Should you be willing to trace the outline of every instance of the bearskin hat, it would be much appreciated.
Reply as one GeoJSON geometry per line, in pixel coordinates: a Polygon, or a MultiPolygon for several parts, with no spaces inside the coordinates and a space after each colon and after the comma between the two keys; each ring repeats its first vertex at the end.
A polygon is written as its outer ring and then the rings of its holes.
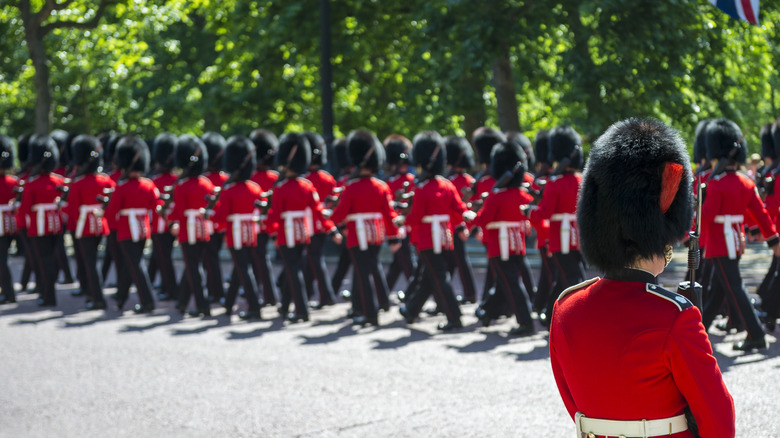
{"type": "Polygon", "coordinates": [[[422,171],[432,175],[439,175],[444,172],[447,155],[446,147],[444,140],[438,132],[434,131],[423,131],[415,136],[413,140],[413,160],[416,165],[421,167],[422,171]]]}
{"type": "Polygon", "coordinates": [[[221,134],[213,132],[207,132],[200,137],[205,146],[208,157],[208,161],[207,168],[217,170],[221,170],[223,161],[222,157],[226,146],[226,140],[221,134]]]}
{"type": "Polygon", "coordinates": [[[508,172],[513,174],[512,178],[502,186],[505,187],[519,187],[523,182],[527,164],[527,157],[521,145],[516,141],[509,140],[498,144],[493,148],[491,155],[491,169],[490,167],[491,176],[497,181],[501,180],[504,175],[508,172]]]}
{"type": "Polygon", "coordinates": [[[205,145],[201,139],[193,135],[184,134],[180,136],[177,142],[175,159],[176,166],[182,169],[182,176],[187,177],[194,177],[200,174],[204,171],[209,158],[208,152],[205,145]]]}
{"type": "Polygon", "coordinates": [[[385,151],[375,134],[370,131],[361,129],[353,131],[347,136],[347,152],[351,165],[356,167],[369,169],[374,173],[378,172],[385,161],[385,151]]]}
{"type": "Polygon", "coordinates": [[[761,158],[770,158],[774,160],[777,156],[775,152],[773,139],[772,136],[772,123],[767,123],[762,126],[760,131],[761,151],[761,158]]]}
{"type": "Polygon", "coordinates": [[[116,145],[115,159],[115,163],[118,168],[128,172],[133,171],[138,171],[144,173],[148,171],[150,159],[150,154],[149,149],[145,141],[138,137],[134,136],[123,136],[116,145]]]}
{"type": "Polygon", "coordinates": [[[394,166],[405,164],[411,164],[411,158],[412,144],[410,140],[404,136],[399,134],[391,134],[390,136],[386,137],[383,143],[386,155],[387,155],[387,165],[394,166]]]}
{"type": "Polygon", "coordinates": [[[109,137],[108,143],[107,141],[105,148],[104,161],[107,166],[112,163],[116,164],[118,166],[116,162],[116,156],[117,146],[119,142],[124,136],[123,134],[114,134],[109,137]]]}
{"type": "Polygon", "coordinates": [[[9,137],[5,135],[0,135],[0,168],[5,169],[10,169],[13,167],[14,155],[14,144],[13,140],[9,137]]]}
{"type": "Polygon", "coordinates": [[[536,157],[537,162],[551,166],[549,148],[549,131],[545,130],[541,130],[537,132],[534,143],[535,159],[536,157]]]}
{"type": "Polygon", "coordinates": [[[517,143],[523,150],[525,157],[525,163],[526,170],[532,168],[535,164],[535,159],[534,157],[533,144],[523,133],[511,131],[506,134],[508,141],[517,143]]]}
{"type": "Polygon", "coordinates": [[[347,152],[347,141],[345,137],[342,137],[333,142],[333,151],[335,158],[336,169],[338,174],[341,174],[345,171],[351,166],[350,163],[347,152]]]}
{"type": "Polygon", "coordinates": [[[613,124],[594,144],[583,177],[576,213],[580,235],[581,250],[586,260],[601,271],[608,273],[633,264],[640,259],[647,259],[664,254],[666,246],[682,239],[691,228],[693,213],[691,171],[687,149],[679,133],[661,122],[653,119],[631,118],[613,124]]]}
{"type": "Polygon", "coordinates": [[[297,174],[305,173],[309,169],[311,158],[311,152],[308,140],[304,134],[298,133],[284,133],[279,141],[279,146],[276,157],[276,161],[277,167],[282,167],[297,174]]]}
{"type": "Polygon", "coordinates": [[[83,134],[76,137],[71,144],[72,158],[69,164],[80,167],[79,173],[84,174],[96,173],[101,164],[102,150],[99,140],[95,137],[90,135],[83,134]]]}
{"type": "Polygon", "coordinates": [[[747,156],[747,151],[745,139],[738,125],[734,121],[723,118],[713,120],[706,126],[706,139],[707,156],[709,160],[726,159],[739,163],[745,163],[747,156]]]}
{"type": "Polygon", "coordinates": [[[164,169],[170,169],[174,167],[175,161],[175,156],[178,139],[174,134],[166,132],[156,136],[153,143],[153,151],[152,155],[154,164],[155,164],[164,169]]]}
{"type": "Polygon", "coordinates": [[[455,168],[472,169],[475,165],[475,161],[473,149],[466,138],[453,135],[444,137],[446,152],[447,164],[455,168]]]}
{"type": "Polygon", "coordinates": [[[480,127],[473,132],[472,141],[476,149],[479,160],[481,164],[490,164],[490,157],[493,146],[499,143],[506,141],[506,136],[501,132],[495,129],[487,127],[480,127]]]}
{"type": "Polygon", "coordinates": [[[315,132],[307,131],[304,134],[309,142],[311,149],[311,166],[323,166],[327,164],[327,145],[322,136],[315,132]]]}
{"type": "Polygon", "coordinates": [[[584,158],[581,147],[581,137],[570,125],[561,125],[552,129],[549,133],[549,144],[550,162],[559,162],[567,157],[571,160],[569,166],[576,169],[582,169],[584,162],[584,158]]]}
{"type": "Polygon", "coordinates": [[[27,163],[29,155],[29,144],[31,136],[30,134],[23,134],[18,138],[17,143],[17,154],[19,161],[20,165],[24,167],[27,163]]]}
{"type": "Polygon", "coordinates": [[[234,135],[229,138],[224,151],[223,162],[225,171],[231,174],[231,179],[235,181],[246,181],[251,177],[256,167],[255,146],[253,142],[247,137],[239,135],[234,135]]]}
{"type": "Polygon", "coordinates": [[[699,121],[696,128],[695,133],[693,151],[693,159],[695,163],[700,164],[703,159],[707,158],[706,145],[705,137],[707,124],[712,120],[710,119],[704,119],[699,121]]]}
{"type": "Polygon", "coordinates": [[[69,152],[70,142],[73,138],[69,133],[61,129],[55,129],[50,133],[50,137],[54,140],[57,146],[59,153],[59,166],[65,166],[69,163],[70,159],[69,152]]]}
{"type": "Polygon", "coordinates": [[[38,167],[40,173],[47,173],[52,171],[58,166],[59,160],[59,150],[56,143],[53,138],[47,135],[40,135],[36,134],[31,137],[29,143],[29,152],[27,162],[28,166],[38,167]]]}
{"type": "Polygon", "coordinates": [[[248,136],[255,146],[255,152],[258,165],[270,166],[274,165],[275,157],[279,144],[279,140],[273,132],[263,129],[256,129],[248,136]]]}
{"type": "Polygon", "coordinates": [[[775,155],[780,157],[780,117],[772,124],[772,136],[774,147],[775,155]]]}

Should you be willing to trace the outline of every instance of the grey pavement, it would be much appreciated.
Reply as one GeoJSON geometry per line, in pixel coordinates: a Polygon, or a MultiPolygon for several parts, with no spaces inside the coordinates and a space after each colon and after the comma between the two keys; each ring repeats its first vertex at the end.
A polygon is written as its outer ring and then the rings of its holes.
{"type": "MultiPolygon", "coordinates": [[[[140,316],[128,311],[85,312],[82,299],[69,296],[73,286],[61,286],[58,309],[40,310],[33,295],[21,293],[19,303],[0,307],[0,437],[423,437],[574,437],[572,424],[559,398],[550,367],[546,332],[541,329],[529,338],[513,338],[505,335],[514,322],[507,320],[483,329],[473,315],[474,305],[463,306],[465,329],[455,333],[439,334],[435,327],[444,317],[426,317],[411,326],[404,324],[395,306],[380,316],[380,328],[355,328],[344,318],[349,306],[344,303],[311,313],[312,321],[290,325],[281,323],[274,308],[263,308],[264,321],[249,323],[224,316],[220,309],[209,319],[179,317],[170,302],[159,303],[155,314],[140,316]]],[[[768,336],[770,348],[760,353],[743,354],[732,351],[730,344],[745,335],[720,333],[713,329],[710,334],[717,358],[736,403],[738,436],[780,437],[775,405],[780,389],[780,348],[774,336],[768,336]]],[[[743,264],[748,289],[753,290],[769,265],[769,251],[752,244],[743,264]]],[[[685,256],[681,248],[661,281],[672,288],[683,277],[685,256]]],[[[475,253],[479,283],[485,267],[475,253]]],[[[18,273],[20,259],[13,257],[14,270],[18,273]]],[[[531,255],[535,267],[539,259],[531,255]]]]}

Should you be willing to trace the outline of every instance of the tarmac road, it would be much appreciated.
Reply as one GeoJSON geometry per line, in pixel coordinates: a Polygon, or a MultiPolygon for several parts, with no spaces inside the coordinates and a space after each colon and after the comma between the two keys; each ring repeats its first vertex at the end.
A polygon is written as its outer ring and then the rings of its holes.
{"type": "MultiPolygon", "coordinates": [[[[211,319],[179,317],[170,302],[159,303],[155,314],[140,316],[127,311],[121,316],[116,310],[83,312],[83,299],[71,297],[65,286],[58,295],[60,306],[53,310],[39,310],[32,294],[19,294],[20,303],[0,306],[0,437],[379,437],[574,437],[573,425],[560,401],[550,368],[546,331],[541,331],[528,338],[512,338],[505,335],[513,322],[505,320],[483,329],[473,315],[474,305],[464,305],[464,330],[444,335],[435,331],[443,316],[427,317],[407,327],[394,307],[380,315],[381,328],[353,328],[345,318],[347,303],[312,312],[312,321],[290,325],[281,323],[274,308],[263,308],[264,321],[249,323],[224,316],[219,309],[211,319]]],[[[737,436],[780,437],[775,405],[780,389],[780,347],[772,335],[769,350],[746,355],[732,351],[730,344],[745,335],[726,335],[713,330],[710,338],[737,408],[737,436]]],[[[752,244],[744,262],[747,288],[754,288],[769,265],[769,251],[752,244]]],[[[685,255],[680,251],[662,280],[670,288],[681,279],[685,255]]],[[[479,285],[484,271],[479,260],[475,260],[479,285]]],[[[14,269],[19,269],[19,258],[13,258],[14,269]]]]}

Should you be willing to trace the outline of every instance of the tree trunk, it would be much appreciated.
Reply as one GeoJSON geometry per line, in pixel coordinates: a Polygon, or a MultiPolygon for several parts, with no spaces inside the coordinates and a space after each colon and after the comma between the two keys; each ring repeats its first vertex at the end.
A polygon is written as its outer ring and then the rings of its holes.
{"type": "Polygon", "coordinates": [[[480,74],[479,75],[469,74],[463,78],[459,88],[462,90],[461,111],[464,116],[464,120],[461,126],[465,133],[465,137],[470,140],[473,133],[476,129],[485,125],[487,116],[483,95],[485,79],[484,75],[480,74]]]}
{"type": "Polygon", "coordinates": [[[50,82],[50,75],[41,28],[33,23],[25,23],[26,30],[25,35],[29,53],[35,70],[34,77],[34,81],[36,92],[35,117],[35,134],[47,134],[51,131],[52,105],[52,100],[50,82]]]}
{"type": "Polygon", "coordinates": [[[508,47],[504,47],[501,54],[493,61],[493,81],[497,102],[497,110],[499,126],[502,131],[520,131],[520,127],[518,115],[518,108],[514,82],[513,82],[511,66],[508,47]]]}

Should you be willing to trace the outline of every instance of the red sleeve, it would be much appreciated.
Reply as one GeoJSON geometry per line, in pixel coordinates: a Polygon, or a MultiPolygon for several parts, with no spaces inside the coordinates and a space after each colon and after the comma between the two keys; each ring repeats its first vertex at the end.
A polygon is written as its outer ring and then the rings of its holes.
{"type": "Polygon", "coordinates": [[[313,186],[310,186],[311,200],[309,205],[312,210],[313,218],[315,222],[319,220],[321,224],[322,222],[323,229],[328,231],[333,229],[335,227],[334,222],[330,219],[324,217],[323,212],[323,205],[320,201],[316,190],[313,186]]]}
{"type": "Polygon", "coordinates": [[[123,203],[121,190],[116,190],[110,195],[110,199],[106,208],[105,216],[109,225],[109,229],[116,230],[117,222],[117,217],[120,207],[123,203]]]}
{"type": "Polygon", "coordinates": [[[186,190],[183,189],[183,185],[178,184],[174,187],[173,196],[174,200],[172,204],[171,212],[168,216],[168,220],[172,222],[178,222],[183,220],[183,212],[186,207],[187,201],[185,198],[186,190]]]}
{"type": "Polygon", "coordinates": [[[749,212],[752,215],[760,229],[764,238],[766,239],[778,233],[777,232],[773,223],[761,200],[756,187],[754,185],[748,206],[749,212]]]}
{"type": "Polygon", "coordinates": [[[542,199],[536,208],[531,208],[528,215],[530,220],[533,222],[538,222],[546,219],[550,219],[555,211],[555,209],[558,197],[555,190],[556,184],[548,182],[542,196],[542,199]]]}
{"type": "Polygon", "coordinates": [[[392,205],[393,201],[393,195],[388,186],[384,184],[383,189],[387,202],[382,203],[382,209],[381,213],[384,219],[384,224],[387,231],[386,233],[388,237],[397,237],[399,234],[399,229],[393,222],[393,218],[397,217],[398,213],[394,209],[392,205]]]}
{"type": "Polygon", "coordinates": [[[484,229],[487,224],[496,216],[497,202],[495,202],[496,196],[488,196],[484,201],[484,202],[477,214],[477,217],[469,224],[473,227],[480,227],[484,229]]]}
{"type": "Polygon", "coordinates": [[[352,191],[348,187],[340,194],[340,198],[338,204],[333,211],[331,218],[332,222],[336,224],[342,224],[351,210],[352,198],[352,191]]]}
{"type": "MultiPolygon", "coordinates": [[[[555,347],[557,342],[557,331],[553,326],[549,333],[549,347],[552,370],[562,400],[570,416],[573,420],[577,411],[577,408],[569,388],[559,360],[557,351],[555,347]]],[[[558,304],[557,301],[554,305],[553,315],[558,314],[557,310],[558,304]]]]}
{"type": "Polygon", "coordinates": [[[462,200],[460,195],[454,185],[450,183],[448,186],[448,189],[451,193],[451,209],[461,215],[467,211],[468,209],[466,205],[462,200]]]}

